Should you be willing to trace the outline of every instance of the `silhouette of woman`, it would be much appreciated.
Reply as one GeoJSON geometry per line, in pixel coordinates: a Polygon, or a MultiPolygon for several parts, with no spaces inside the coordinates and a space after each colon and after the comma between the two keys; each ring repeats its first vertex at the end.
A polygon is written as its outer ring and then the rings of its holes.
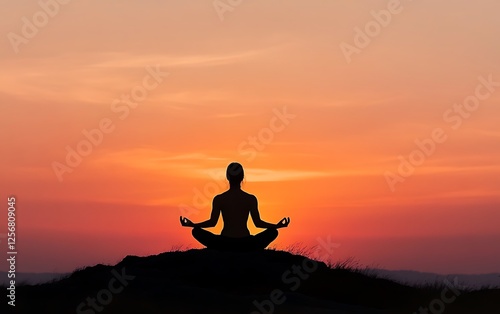
{"type": "Polygon", "coordinates": [[[256,197],[241,190],[241,183],[244,177],[244,171],[242,165],[238,163],[232,163],[227,167],[226,177],[229,182],[230,186],[229,190],[221,194],[214,197],[210,219],[206,221],[198,223],[194,223],[182,216],[180,218],[181,225],[185,227],[193,227],[192,235],[195,239],[208,248],[212,249],[236,251],[243,251],[260,250],[265,248],[278,237],[278,233],[277,229],[287,227],[290,222],[290,218],[284,218],[276,224],[266,222],[261,219],[258,208],[258,202],[256,197]],[[257,228],[266,228],[266,230],[256,235],[251,235],[247,227],[247,223],[249,214],[251,216],[254,223],[257,228]],[[224,225],[221,235],[216,235],[204,229],[216,226],[221,212],[224,225]]]}

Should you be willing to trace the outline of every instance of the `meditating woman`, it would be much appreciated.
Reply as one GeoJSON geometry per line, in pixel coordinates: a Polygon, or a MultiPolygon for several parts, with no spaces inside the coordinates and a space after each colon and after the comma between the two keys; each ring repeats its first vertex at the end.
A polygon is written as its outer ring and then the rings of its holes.
{"type": "Polygon", "coordinates": [[[258,202],[256,197],[241,190],[241,183],[244,177],[244,171],[242,165],[238,163],[232,163],[227,167],[226,177],[229,182],[230,186],[229,190],[221,194],[214,197],[211,215],[209,220],[195,224],[185,217],[180,217],[181,225],[185,227],[193,227],[192,236],[206,247],[212,249],[238,251],[243,251],[260,250],[265,248],[278,237],[278,228],[288,227],[291,218],[284,218],[276,224],[266,222],[261,219],[258,208],[258,202]],[[256,235],[251,235],[247,227],[247,222],[250,214],[254,223],[257,228],[266,228],[266,230],[256,235]],[[216,226],[221,212],[224,225],[220,236],[203,229],[216,226]]]}

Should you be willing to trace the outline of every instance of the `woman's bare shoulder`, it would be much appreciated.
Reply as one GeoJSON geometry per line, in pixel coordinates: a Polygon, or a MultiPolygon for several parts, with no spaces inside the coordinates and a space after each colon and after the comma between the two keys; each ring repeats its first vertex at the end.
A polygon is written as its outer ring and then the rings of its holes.
{"type": "Polygon", "coordinates": [[[215,196],[215,198],[223,199],[225,198],[234,197],[235,195],[239,195],[240,197],[244,197],[250,199],[256,199],[258,198],[254,195],[242,190],[238,191],[239,193],[237,194],[231,193],[229,190],[215,196]]]}
{"type": "Polygon", "coordinates": [[[244,191],[241,191],[244,193],[245,197],[249,199],[249,200],[256,201],[257,201],[257,197],[255,195],[248,193],[244,191]]]}

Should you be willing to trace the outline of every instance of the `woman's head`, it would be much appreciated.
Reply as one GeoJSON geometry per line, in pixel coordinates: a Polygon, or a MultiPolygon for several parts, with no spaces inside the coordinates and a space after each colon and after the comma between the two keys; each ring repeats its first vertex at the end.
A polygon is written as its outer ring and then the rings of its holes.
{"type": "Polygon", "coordinates": [[[230,184],[230,186],[240,186],[240,185],[244,178],[244,171],[242,165],[236,162],[232,162],[227,168],[226,175],[226,177],[230,184]]]}

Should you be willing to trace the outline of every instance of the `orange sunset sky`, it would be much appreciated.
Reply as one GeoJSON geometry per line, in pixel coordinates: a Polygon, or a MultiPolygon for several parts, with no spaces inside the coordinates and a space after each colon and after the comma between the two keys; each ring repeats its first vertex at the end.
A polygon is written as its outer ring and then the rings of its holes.
{"type": "MultiPolygon", "coordinates": [[[[201,248],[179,224],[179,215],[186,215],[195,222],[208,219],[212,197],[228,188],[223,175],[228,163],[239,160],[247,170],[243,189],[258,196],[262,218],[272,222],[291,216],[290,228],[282,229],[274,245],[280,249],[299,243],[309,247],[329,241],[340,245],[330,252],[332,261],[353,257],[368,266],[448,273],[475,273],[500,272],[500,61],[500,43],[498,39],[500,2],[492,0],[420,1],[296,1],[197,1],[42,1],[43,5],[35,1],[3,1],[0,16],[0,116],[2,152],[0,166],[2,252],[6,250],[7,196],[16,195],[18,272],[65,272],[96,263],[116,263],[127,255],[151,255],[169,250],[175,246],[201,248]],[[66,149],[83,151],[86,155],[68,165],[66,149]],[[85,131],[95,135],[94,144],[86,145],[85,131]],[[101,125],[106,133],[95,133],[101,125]]],[[[3,258],[0,265],[4,271],[8,267],[3,258]]],[[[223,228],[220,220],[213,232],[223,228]]],[[[250,223],[252,233],[260,231],[250,223]]]]}

